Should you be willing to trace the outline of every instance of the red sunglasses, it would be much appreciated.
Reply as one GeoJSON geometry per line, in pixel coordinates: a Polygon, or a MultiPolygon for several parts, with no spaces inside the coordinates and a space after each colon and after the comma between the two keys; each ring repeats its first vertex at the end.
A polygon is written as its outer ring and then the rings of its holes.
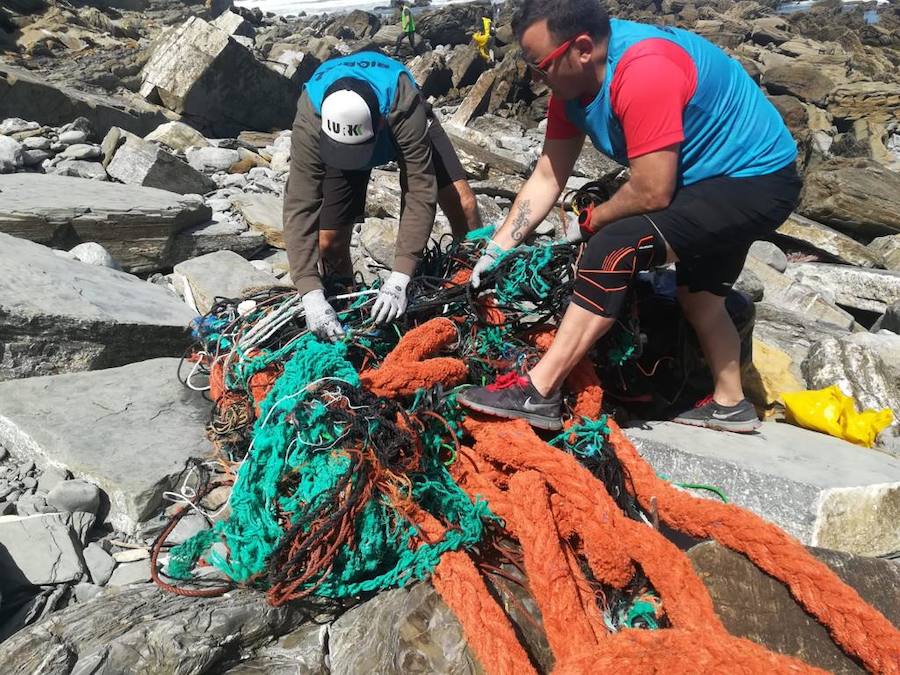
{"type": "Polygon", "coordinates": [[[549,67],[557,60],[563,56],[570,49],[574,42],[582,37],[589,37],[589,33],[581,33],[564,42],[555,49],[538,63],[536,64],[526,61],[527,66],[542,76],[547,76],[549,67]]]}

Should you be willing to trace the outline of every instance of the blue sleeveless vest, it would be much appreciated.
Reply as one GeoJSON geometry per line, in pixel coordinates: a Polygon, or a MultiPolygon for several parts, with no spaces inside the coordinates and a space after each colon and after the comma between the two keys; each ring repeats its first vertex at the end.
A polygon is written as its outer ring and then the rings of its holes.
{"type": "Polygon", "coordinates": [[[570,121],[588,135],[597,149],[628,166],[624,133],[611,108],[610,87],[617,65],[628,48],[643,40],[657,38],[672,41],[686,51],[693,61],[697,72],[697,86],[683,113],[684,139],[681,145],[679,163],[679,185],[687,185],[716,176],[749,177],[772,173],[793,161],[797,155],[796,145],[780,115],[739,63],[710,42],[699,36],[680,29],[612,19],[605,77],[601,88],[594,100],[584,106],[577,100],[566,102],[566,114],[570,121]]]}
{"type": "MultiPolygon", "coordinates": [[[[305,85],[305,89],[316,114],[321,115],[321,106],[328,88],[339,79],[349,77],[366,81],[372,88],[378,100],[382,117],[386,118],[391,111],[396,97],[398,79],[404,75],[415,85],[415,80],[403,64],[377,52],[364,51],[326,61],[319,66],[305,85]]],[[[390,130],[386,126],[378,136],[376,149],[370,164],[370,168],[384,164],[396,158],[396,151],[390,130]]]]}

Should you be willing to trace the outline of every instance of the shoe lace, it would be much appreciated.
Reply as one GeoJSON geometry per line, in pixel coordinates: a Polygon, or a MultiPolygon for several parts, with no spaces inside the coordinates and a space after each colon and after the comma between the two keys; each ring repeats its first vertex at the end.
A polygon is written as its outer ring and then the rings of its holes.
{"type": "Polygon", "coordinates": [[[714,401],[714,395],[709,395],[697,401],[694,405],[694,408],[699,408],[708,405],[714,401]]]}
{"type": "Polygon", "coordinates": [[[528,379],[513,371],[505,374],[499,377],[491,384],[487,385],[486,389],[493,392],[517,386],[520,387],[524,387],[528,385],[528,379]]]}

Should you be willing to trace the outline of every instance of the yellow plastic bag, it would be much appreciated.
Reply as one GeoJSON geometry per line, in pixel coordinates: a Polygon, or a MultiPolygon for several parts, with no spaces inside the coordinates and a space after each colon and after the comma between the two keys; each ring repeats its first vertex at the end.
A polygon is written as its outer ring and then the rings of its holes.
{"type": "Polygon", "coordinates": [[[782,394],[788,421],[802,427],[831,435],[865,447],[872,447],[878,434],[893,423],[893,415],[889,408],[880,411],[868,410],[857,412],[854,400],[843,393],[836,384],[824,389],[812,391],[802,391],[782,394]]]}

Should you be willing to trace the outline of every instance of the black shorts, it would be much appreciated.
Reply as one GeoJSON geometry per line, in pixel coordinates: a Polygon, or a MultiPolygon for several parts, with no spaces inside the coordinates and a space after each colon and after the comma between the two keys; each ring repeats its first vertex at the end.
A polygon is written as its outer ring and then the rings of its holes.
{"type": "Polygon", "coordinates": [[[576,305],[601,316],[613,317],[619,314],[635,276],[639,272],[665,262],[665,240],[679,258],[676,268],[677,283],[692,292],[706,291],[720,296],[727,295],[743,268],[752,241],[767,237],[786,220],[796,204],[802,184],[793,164],[780,170],[763,176],[743,178],[717,177],[680,188],[667,208],[656,212],[625,218],[606,225],[589,240],[580,261],[572,301],[576,305]]]}
{"type": "MultiPolygon", "coordinates": [[[[323,202],[319,220],[321,230],[335,230],[348,228],[364,219],[368,183],[371,175],[371,170],[355,171],[344,171],[327,166],[323,183],[323,202]]],[[[455,182],[466,178],[465,172],[449,138],[436,117],[429,116],[429,124],[428,135],[432,145],[432,155],[438,190],[442,189],[455,182]]]]}
{"type": "Polygon", "coordinates": [[[647,215],[679,258],[676,264],[677,283],[692,292],[706,291],[721,296],[727,295],[743,269],[749,248],[754,241],[765,238],[785,222],[797,203],[802,185],[793,163],[786,167],[767,175],[743,178],[719,177],[702,181],[678,190],[668,208],[647,215]]]}

